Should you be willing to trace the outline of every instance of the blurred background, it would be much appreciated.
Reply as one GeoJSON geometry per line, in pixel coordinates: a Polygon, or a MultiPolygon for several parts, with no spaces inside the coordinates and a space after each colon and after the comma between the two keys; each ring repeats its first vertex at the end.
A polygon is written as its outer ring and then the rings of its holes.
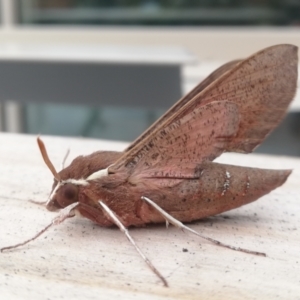
{"type": "MultiPolygon", "coordinates": [[[[131,141],[140,134],[168,108],[216,68],[229,60],[246,57],[265,47],[281,43],[290,43],[300,46],[300,1],[292,0],[152,0],[0,0],[1,23],[0,32],[0,125],[1,131],[70,136],[83,136],[114,140],[131,141]]],[[[297,95],[284,122],[256,152],[300,156],[300,99],[297,95]]]]}

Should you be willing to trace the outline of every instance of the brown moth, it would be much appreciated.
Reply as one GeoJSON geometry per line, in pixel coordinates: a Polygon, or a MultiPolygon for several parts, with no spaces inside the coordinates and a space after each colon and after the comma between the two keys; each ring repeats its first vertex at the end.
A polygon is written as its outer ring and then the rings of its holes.
{"type": "Polygon", "coordinates": [[[47,226],[34,237],[22,243],[1,249],[1,251],[18,247],[35,239],[50,227],[78,214],[102,226],[110,226],[117,225],[135,247],[148,265],[167,287],[166,280],[143,254],[129,234],[127,227],[166,222],[189,231],[218,245],[236,250],[259,255],[266,254],[231,246],[204,236],[181,223],[189,222],[224,212],[238,207],[256,200],[284,183],[292,170],[272,170],[228,165],[211,162],[224,152],[236,152],[251,153],[278,124],[283,118],[296,92],[298,59],[296,46],[283,44],[267,48],[243,60],[239,60],[228,63],[218,69],[178,102],[123,152],[96,152],[87,156],[79,156],[67,167],[57,173],[48,156],[44,145],[38,137],[38,143],[43,157],[54,177],[54,182],[49,199],[45,204],[49,211],[59,211],[59,215],[47,226]]]}

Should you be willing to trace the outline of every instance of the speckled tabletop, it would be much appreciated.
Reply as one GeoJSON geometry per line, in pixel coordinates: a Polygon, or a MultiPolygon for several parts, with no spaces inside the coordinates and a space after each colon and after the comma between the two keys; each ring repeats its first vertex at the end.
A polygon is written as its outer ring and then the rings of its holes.
{"type": "MultiPolygon", "coordinates": [[[[255,155],[226,154],[219,158],[219,162],[267,168],[291,168],[295,170],[283,186],[253,203],[232,211],[191,224],[192,228],[208,236],[233,245],[268,253],[266,258],[241,253],[218,247],[173,227],[166,229],[164,225],[148,226],[144,228],[131,229],[131,234],[153,263],[167,279],[170,287],[166,289],[147,267],[132,246],[117,228],[108,229],[92,224],[88,219],[74,218],[52,229],[35,241],[23,247],[8,252],[0,253],[0,299],[112,299],[116,298],[133,299],[300,299],[300,159],[295,158],[255,155]]],[[[28,201],[29,199],[40,201],[47,199],[52,183],[52,175],[45,167],[36,144],[36,137],[27,135],[0,134],[0,247],[14,244],[32,236],[40,229],[51,221],[55,214],[28,201]]],[[[54,137],[43,137],[53,163],[58,167],[68,147],[71,149],[71,159],[80,154],[88,154],[96,150],[122,150],[127,144],[107,141],[54,137]]]]}

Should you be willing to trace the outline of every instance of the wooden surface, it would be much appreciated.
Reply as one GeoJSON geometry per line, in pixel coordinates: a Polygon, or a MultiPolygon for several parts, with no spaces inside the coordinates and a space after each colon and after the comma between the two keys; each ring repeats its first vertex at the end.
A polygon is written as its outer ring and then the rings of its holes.
{"type": "MultiPolygon", "coordinates": [[[[300,299],[300,159],[294,158],[251,155],[225,154],[218,161],[227,163],[269,168],[293,168],[294,171],[285,185],[254,203],[232,211],[191,224],[191,227],[210,237],[238,246],[268,253],[266,258],[249,255],[218,247],[189,234],[180,231],[173,227],[166,229],[164,225],[135,229],[131,229],[131,234],[153,263],[168,280],[170,287],[165,289],[144,263],[131,245],[119,230],[102,228],[85,219],[73,218],[50,230],[46,234],[30,244],[18,249],[0,254],[0,299],[113,299],[117,298],[126,299],[300,299]]],[[[39,201],[47,199],[52,183],[52,176],[43,163],[36,145],[36,137],[27,135],[0,134],[0,247],[14,244],[30,237],[49,222],[56,214],[27,201],[31,199],[39,201]]],[[[122,150],[126,144],[93,140],[50,137],[43,137],[52,160],[58,169],[67,148],[71,147],[71,157],[101,149],[122,150]]]]}

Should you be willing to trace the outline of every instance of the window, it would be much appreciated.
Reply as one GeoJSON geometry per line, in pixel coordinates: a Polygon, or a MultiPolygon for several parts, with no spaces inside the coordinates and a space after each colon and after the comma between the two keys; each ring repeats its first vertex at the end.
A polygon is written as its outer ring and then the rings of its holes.
{"type": "Polygon", "coordinates": [[[150,26],[157,25],[161,26],[170,25],[178,26],[189,25],[289,25],[299,23],[300,17],[300,1],[270,0],[244,0],[240,1],[234,0],[124,0],[52,0],[19,0],[19,8],[20,22],[27,24],[79,24],[112,25],[143,25],[150,26]]]}

